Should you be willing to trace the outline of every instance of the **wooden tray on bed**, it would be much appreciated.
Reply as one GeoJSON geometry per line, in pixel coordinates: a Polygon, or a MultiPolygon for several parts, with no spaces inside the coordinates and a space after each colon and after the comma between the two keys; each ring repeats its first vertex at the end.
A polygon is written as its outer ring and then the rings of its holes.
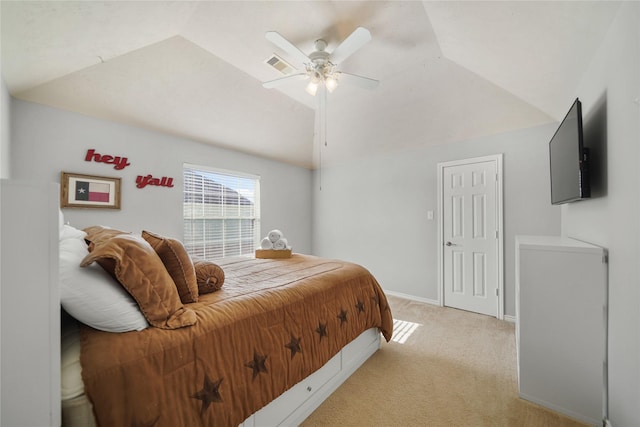
{"type": "Polygon", "coordinates": [[[255,249],[255,258],[264,259],[281,259],[290,258],[292,253],[291,249],[278,250],[268,249],[255,249]]]}

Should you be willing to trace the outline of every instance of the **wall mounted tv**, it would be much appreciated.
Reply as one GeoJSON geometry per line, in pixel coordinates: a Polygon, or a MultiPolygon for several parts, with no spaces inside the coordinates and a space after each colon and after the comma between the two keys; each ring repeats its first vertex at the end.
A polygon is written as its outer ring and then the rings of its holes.
{"type": "Polygon", "coordinates": [[[584,147],[581,102],[577,98],[555,133],[549,143],[551,190],[551,203],[557,205],[577,201],[590,197],[590,187],[588,170],[589,150],[584,147]]]}

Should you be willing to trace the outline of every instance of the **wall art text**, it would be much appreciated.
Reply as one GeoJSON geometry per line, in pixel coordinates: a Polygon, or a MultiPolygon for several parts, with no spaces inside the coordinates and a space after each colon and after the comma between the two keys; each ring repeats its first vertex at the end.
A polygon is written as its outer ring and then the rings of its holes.
{"type": "Polygon", "coordinates": [[[143,188],[148,185],[155,186],[170,187],[174,187],[173,182],[173,178],[165,177],[159,178],[155,178],[150,174],[144,176],[137,176],[136,180],[136,184],[137,188],[143,188]]]}
{"type": "Polygon", "coordinates": [[[86,154],[85,161],[89,162],[92,161],[114,165],[114,169],[121,170],[130,165],[128,162],[128,158],[119,156],[103,155],[96,153],[94,149],[89,149],[86,154]]]}

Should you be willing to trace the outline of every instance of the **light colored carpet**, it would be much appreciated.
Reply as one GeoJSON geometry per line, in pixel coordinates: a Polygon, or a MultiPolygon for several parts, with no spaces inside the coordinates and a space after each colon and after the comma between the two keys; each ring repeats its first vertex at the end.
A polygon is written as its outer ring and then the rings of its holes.
{"type": "Polygon", "coordinates": [[[449,308],[444,308],[405,299],[388,296],[394,319],[420,324],[403,344],[395,342],[386,343],[303,423],[302,427],[335,426],[422,426],[437,427],[442,426],[577,427],[583,424],[518,398],[517,386],[515,328],[513,324],[485,316],[449,308]]]}

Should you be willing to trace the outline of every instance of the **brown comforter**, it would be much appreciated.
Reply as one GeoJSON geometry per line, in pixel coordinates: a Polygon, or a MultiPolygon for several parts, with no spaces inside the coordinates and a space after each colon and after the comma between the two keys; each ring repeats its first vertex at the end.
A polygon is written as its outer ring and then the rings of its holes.
{"type": "Polygon", "coordinates": [[[196,313],[198,319],[195,325],[177,330],[165,330],[151,327],[143,331],[119,334],[103,332],[86,327],[82,331],[81,364],[86,393],[93,404],[99,426],[235,426],[323,365],[343,347],[368,328],[378,327],[388,342],[391,337],[393,321],[386,298],[375,278],[364,268],[350,263],[296,254],[286,260],[236,259],[223,262],[226,280],[222,290],[201,296],[200,301],[189,305],[196,313]]]}

